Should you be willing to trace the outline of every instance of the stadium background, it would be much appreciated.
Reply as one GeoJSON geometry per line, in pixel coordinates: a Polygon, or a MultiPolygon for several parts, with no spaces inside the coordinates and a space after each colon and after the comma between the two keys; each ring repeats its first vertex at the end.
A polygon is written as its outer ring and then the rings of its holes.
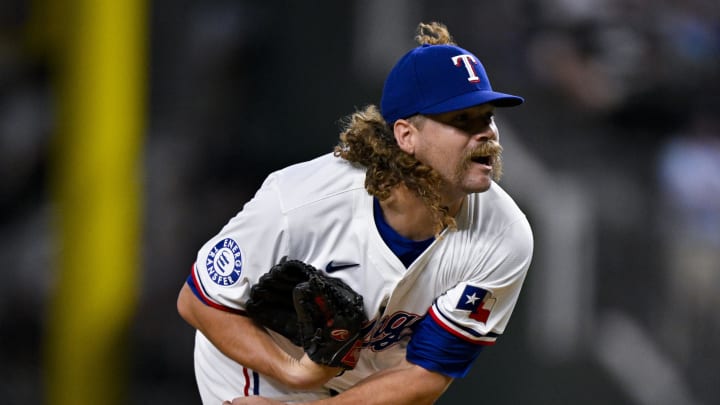
{"type": "Polygon", "coordinates": [[[0,253],[3,281],[0,285],[0,397],[9,404],[195,404],[199,402],[192,375],[192,331],[175,313],[175,299],[200,245],[246,202],[269,171],[332,150],[341,118],[366,103],[378,103],[384,76],[398,57],[413,46],[413,29],[420,20],[445,22],[459,44],[480,56],[496,89],[525,96],[525,106],[497,114],[507,155],[504,185],[527,212],[536,231],[536,257],[512,322],[498,345],[484,352],[468,378],[456,382],[439,404],[472,403],[518,404],[711,404],[720,402],[720,319],[716,312],[720,299],[720,4],[710,0],[506,0],[502,2],[380,0],[337,2],[190,0],[167,1],[4,0],[0,5],[0,253]]]}

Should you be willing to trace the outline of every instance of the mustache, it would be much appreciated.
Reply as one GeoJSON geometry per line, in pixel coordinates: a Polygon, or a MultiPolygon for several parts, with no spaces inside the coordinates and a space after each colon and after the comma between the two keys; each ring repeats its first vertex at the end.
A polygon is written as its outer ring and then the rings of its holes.
{"type": "Polygon", "coordinates": [[[482,143],[468,153],[467,159],[475,159],[483,157],[498,157],[502,154],[503,148],[497,141],[491,140],[482,143]]]}
{"type": "Polygon", "coordinates": [[[499,181],[501,178],[503,173],[502,154],[503,148],[496,140],[488,140],[479,145],[475,148],[468,152],[464,160],[460,163],[461,167],[461,172],[468,168],[473,161],[483,162],[492,166],[492,176],[495,181],[499,181]]]}

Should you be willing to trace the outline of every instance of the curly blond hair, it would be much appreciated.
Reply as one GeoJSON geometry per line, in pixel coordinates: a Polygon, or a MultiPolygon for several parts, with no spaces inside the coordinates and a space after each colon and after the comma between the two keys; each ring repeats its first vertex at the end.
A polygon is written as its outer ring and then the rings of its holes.
{"type": "Polygon", "coordinates": [[[446,26],[438,22],[431,22],[429,23],[420,23],[416,30],[415,40],[421,45],[425,44],[436,45],[440,45],[444,44],[449,45],[456,45],[446,26]]]}
{"type": "MultiPolygon", "coordinates": [[[[440,189],[443,183],[439,174],[430,167],[421,163],[413,156],[401,150],[396,142],[392,128],[384,119],[376,105],[369,105],[344,118],[338,146],[334,150],[335,155],[366,168],[365,186],[368,193],[383,201],[390,197],[391,191],[396,186],[403,185],[416,194],[429,208],[435,224],[436,236],[446,227],[456,229],[456,221],[448,212],[448,208],[442,205],[440,189]]],[[[415,39],[419,44],[455,44],[446,26],[437,22],[420,23],[417,28],[415,39]]],[[[414,125],[421,129],[425,117],[417,115],[407,119],[414,125]]]]}
{"type": "MultiPolygon", "coordinates": [[[[382,201],[390,197],[391,189],[402,184],[415,193],[430,208],[435,225],[435,234],[438,235],[446,226],[455,229],[456,223],[453,217],[448,214],[448,208],[441,205],[440,187],[443,181],[438,173],[430,167],[421,163],[413,156],[401,150],[395,140],[392,129],[385,121],[377,107],[372,104],[356,112],[345,119],[345,126],[340,136],[340,143],[335,147],[334,154],[348,161],[364,166],[366,170],[365,187],[368,193],[382,201]]],[[[415,117],[415,121],[421,121],[420,117],[415,117]]]]}

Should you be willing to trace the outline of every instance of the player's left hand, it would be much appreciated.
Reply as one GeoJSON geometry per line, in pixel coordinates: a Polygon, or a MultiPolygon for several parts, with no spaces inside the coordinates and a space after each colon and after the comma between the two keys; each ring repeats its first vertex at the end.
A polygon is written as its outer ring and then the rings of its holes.
{"type": "Polygon", "coordinates": [[[315,271],[309,275],[309,281],[298,283],[293,290],[293,299],[297,317],[302,344],[306,354],[315,362],[327,366],[346,369],[352,369],[356,366],[362,344],[361,337],[362,327],[368,319],[364,311],[363,297],[339,278],[331,277],[319,271],[315,271]]]}
{"type": "Polygon", "coordinates": [[[352,369],[356,366],[362,344],[360,340],[362,328],[367,320],[362,297],[341,279],[330,276],[299,260],[289,260],[285,257],[268,272],[264,274],[252,288],[245,309],[248,316],[260,325],[279,333],[291,340],[294,344],[302,347],[307,355],[316,363],[334,368],[352,369]]]}

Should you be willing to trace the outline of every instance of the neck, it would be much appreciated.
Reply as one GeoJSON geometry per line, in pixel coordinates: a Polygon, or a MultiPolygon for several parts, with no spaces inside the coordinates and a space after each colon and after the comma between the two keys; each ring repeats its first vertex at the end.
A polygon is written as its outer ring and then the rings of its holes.
{"type": "MultiPolygon", "coordinates": [[[[436,226],[430,208],[412,191],[401,185],[393,189],[389,198],[379,202],[386,222],[397,232],[404,237],[412,240],[419,241],[435,236],[436,226]]],[[[463,199],[459,199],[448,203],[450,216],[455,216],[462,205],[463,199]]]]}

